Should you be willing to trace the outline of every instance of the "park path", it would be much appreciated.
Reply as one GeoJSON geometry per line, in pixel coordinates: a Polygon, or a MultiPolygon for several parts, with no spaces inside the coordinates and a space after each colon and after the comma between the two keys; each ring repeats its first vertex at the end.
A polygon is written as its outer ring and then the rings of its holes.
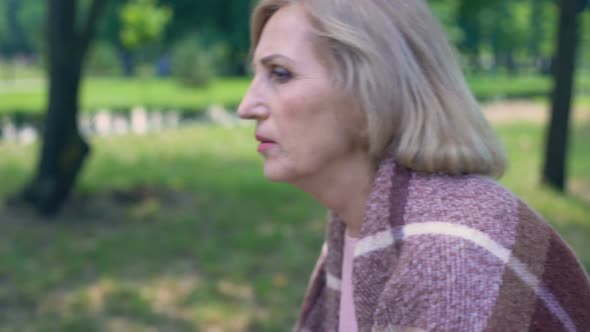
{"type": "MultiPolygon", "coordinates": [[[[507,124],[517,122],[527,122],[537,124],[546,124],[549,119],[550,107],[548,104],[544,103],[533,102],[525,100],[514,100],[510,101],[500,101],[484,104],[482,104],[482,109],[487,119],[494,124],[507,124]]],[[[590,121],[590,107],[575,107],[572,118],[575,123],[590,121]]]]}

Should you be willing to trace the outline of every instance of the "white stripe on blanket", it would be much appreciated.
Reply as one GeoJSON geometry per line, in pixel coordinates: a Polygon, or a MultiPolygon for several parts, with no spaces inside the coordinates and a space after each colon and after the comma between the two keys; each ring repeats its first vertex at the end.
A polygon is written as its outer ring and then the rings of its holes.
{"type": "MultiPolygon", "coordinates": [[[[538,277],[531,273],[523,262],[516,257],[512,256],[510,251],[495,241],[486,234],[478,230],[462,225],[445,222],[425,222],[421,223],[414,223],[403,226],[401,234],[402,240],[413,236],[422,235],[445,235],[460,238],[472,242],[485,249],[504,263],[525,283],[529,286],[544,303],[549,310],[557,317],[568,331],[576,331],[575,326],[569,316],[549,290],[544,287],[538,277]]],[[[355,250],[355,258],[379,250],[383,249],[394,243],[393,230],[389,229],[361,239],[357,242],[357,246],[355,250]]]]}
{"type": "Polygon", "coordinates": [[[389,325],[385,327],[373,327],[371,331],[372,332],[426,332],[426,330],[418,328],[413,327],[401,326],[393,325],[389,325]]]}
{"type": "Polygon", "coordinates": [[[368,253],[388,247],[394,243],[394,239],[393,234],[391,229],[385,231],[379,232],[367,237],[360,239],[356,244],[354,252],[354,257],[362,256],[368,253]]]}
{"type": "Polygon", "coordinates": [[[328,287],[334,290],[339,291],[341,290],[341,280],[335,276],[331,274],[326,272],[326,283],[328,287]]]}

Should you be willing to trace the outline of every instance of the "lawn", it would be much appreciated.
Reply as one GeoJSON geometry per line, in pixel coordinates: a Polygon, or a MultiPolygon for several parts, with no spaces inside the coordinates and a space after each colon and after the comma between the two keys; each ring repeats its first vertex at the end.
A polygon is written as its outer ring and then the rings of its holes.
{"type": "MultiPolygon", "coordinates": [[[[173,79],[150,79],[146,80],[118,78],[91,78],[84,81],[82,88],[81,105],[84,112],[93,112],[104,109],[128,111],[137,105],[143,105],[150,109],[170,110],[175,109],[190,112],[200,112],[213,103],[235,109],[247,89],[249,82],[249,78],[219,78],[207,87],[189,87],[177,84],[173,79]]],[[[477,98],[482,101],[501,99],[528,98],[535,98],[541,102],[545,100],[551,88],[550,78],[539,76],[474,75],[468,78],[469,83],[477,98]]],[[[46,99],[46,84],[44,80],[37,79],[27,80],[20,82],[0,81],[0,114],[20,113],[37,114],[43,112],[46,99]]],[[[586,71],[578,73],[576,95],[581,105],[590,105],[590,72],[586,71]]]]}
{"type": "MultiPolygon", "coordinates": [[[[151,134],[146,137],[128,136],[93,139],[94,152],[82,175],[78,191],[59,219],[42,223],[29,211],[17,205],[0,205],[0,331],[143,331],[153,328],[162,331],[284,331],[290,328],[298,310],[308,278],[323,238],[325,210],[306,195],[286,185],[270,183],[262,177],[260,158],[256,155],[251,127],[229,128],[202,125],[151,134]]],[[[540,126],[528,123],[503,124],[497,128],[508,150],[512,166],[502,181],[545,216],[572,246],[590,272],[590,156],[587,145],[590,140],[590,123],[576,123],[573,133],[570,165],[571,185],[576,193],[563,196],[538,186],[542,131],[540,126]]],[[[0,142],[1,199],[18,189],[31,174],[35,146],[23,147],[0,142]]]]}
{"type": "MultiPolygon", "coordinates": [[[[324,211],[305,195],[289,187],[268,183],[261,175],[261,162],[256,154],[251,128],[229,129],[210,127],[192,127],[142,138],[131,136],[96,140],[94,155],[81,179],[80,192],[58,221],[38,224],[28,212],[8,206],[0,214],[3,231],[0,235],[0,307],[0,330],[20,331],[26,329],[60,331],[145,331],[149,325],[164,331],[212,330],[216,327],[224,331],[282,331],[291,323],[302,296],[302,289],[322,239],[324,211]]],[[[35,149],[4,145],[0,149],[0,172],[4,181],[0,196],[13,191],[25,180],[31,170],[31,153],[35,149]]]]}
{"type": "MultiPolygon", "coordinates": [[[[248,87],[248,80],[244,78],[219,78],[206,87],[189,87],[181,85],[170,79],[154,79],[148,80],[117,78],[93,78],[84,81],[81,91],[81,107],[84,112],[94,112],[102,109],[128,111],[136,105],[143,105],[151,109],[169,110],[173,109],[178,110],[198,112],[202,111],[211,104],[218,104],[228,107],[233,107],[237,105],[248,87]]],[[[29,113],[36,114],[42,112],[46,99],[46,82],[42,80],[9,83],[5,82],[0,85],[0,113],[29,113]]]]}

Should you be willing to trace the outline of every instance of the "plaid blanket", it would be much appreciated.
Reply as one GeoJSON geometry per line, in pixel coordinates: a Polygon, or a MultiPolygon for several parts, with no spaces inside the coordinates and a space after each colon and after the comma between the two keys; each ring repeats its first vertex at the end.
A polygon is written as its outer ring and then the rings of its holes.
{"type": "MultiPolygon", "coordinates": [[[[360,331],[590,331],[590,283],[587,275],[572,251],[552,228],[516,196],[489,178],[474,175],[452,176],[414,172],[398,165],[391,159],[386,159],[380,165],[365,213],[365,220],[355,249],[353,265],[353,288],[356,317],[360,331]]],[[[295,331],[337,331],[341,283],[342,250],[345,226],[338,216],[330,213],[326,244],[312,275],[295,331]]]]}

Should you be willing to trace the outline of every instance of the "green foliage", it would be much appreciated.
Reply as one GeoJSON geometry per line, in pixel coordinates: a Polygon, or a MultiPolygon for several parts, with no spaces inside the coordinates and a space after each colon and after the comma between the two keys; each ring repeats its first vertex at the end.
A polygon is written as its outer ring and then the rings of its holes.
{"type": "Polygon", "coordinates": [[[245,75],[245,65],[249,48],[249,17],[250,9],[255,1],[249,0],[234,0],[230,1],[208,0],[160,0],[164,4],[170,6],[174,11],[174,19],[171,23],[166,35],[166,45],[174,44],[194,31],[201,31],[203,38],[210,38],[209,34],[214,34],[217,40],[222,40],[226,43],[228,59],[224,69],[230,75],[245,75]]]}
{"type": "Polygon", "coordinates": [[[42,53],[46,47],[45,42],[46,36],[46,32],[42,25],[45,21],[46,13],[46,1],[26,0],[20,0],[22,8],[18,14],[18,19],[21,23],[23,28],[25,37],[29,44],[31,50],[38,53],[42,53]]]}
{"type": "Polygon", "coordinates": [[[5,15],[6,11],[7,1],[2,1],[4,2],[0,2],[0,55],[2,55],[2,53],[6,52],[6,45],[8,41],[8,37],[9,35],[7,25],[8,25],[7,20],[7,15],[5,15]]]}
{"type": "Polygon", "coordinates": [[[488,9],[488,15],[489,21],[486,22],[487,31],[487,36],[490,40],[495,39],[494,44],[500,49],[515,51],[519,48],[526,47],[526,40],[530,14],[529,13],[530,6],[526,3],[522,1],[516,1],[503,0],[496,2],[493,6],[488,9]]]}
{"type": "Polygon", "coordinates": [[[120,74],[120,60],[116,49],[109,43],[103,41],[99,41],[92,44],[88,57],[86,67],[88,74],[95,76],[115,76],[120,74]]]}
{"type": "Polygon", "coordinates": [[[168,7],[157,5],[156,0],[132,0],[121,8],[120,13],[121,27],[120,38],[123,45],[130,49],[134,49],[140,47],[159,41],[162,37],[165,28],[172,18],[172,10],[168,7]]]}
{"type": "Polygon", "coordinates": [[[43,2],[32,0],[5,0],[0,3],[0,52],[10,56],[20,53],[27,52],[39,52],[43,50],[44,29],[39,29],[39,22],[43,22],[44,10],[45,6],[43,2]]]}
{"type": "Polygon", "coordinates": [[[173,73],[177,80],[183,84],[191,86],[205,86],[209,84],[218,73],[220,65],[223,61],[226,50],[223,44],[218,43],[207,46],[200,35],[195,34],[178,42],[173,49],[173,56],[172,67],[173,73]]]}
{"type": "MultiPolygon", "coordinates": [[[[192,31],[202,31],[207,39],[214,35],[215,39],[224,41],[225,53],[223,72],[232,75],[243,75],[249,46],[248,25],[249,12],[254,1],[246,0],[220,1],[216,0],[128,0],[108,2],[104,18],[99,24],[98,39],[114,45],[121,43],[126,47],[136,51],[135,55],[141,57],[148,53],[150,58],[165,53],[192,31]]],[[[434,13],[438,17],[451,40],[471,63],[478,59],[484,64],[476,70],[498,69],[490,67],[504,66],[501,57],[508,55],[515,59],[518,68],[538,67],[539,60],[547,63],[555,47],[555,32],[557,28],[557,2],[552,0],[500,0],[494,1],[472,0],[428,0],[434,13]]],[[[22,29],[26,47],[41,55],[44,50],[44,30],[39,28],[39,22],[43,22],[45,2],[36,0],[18,0],[18,9],[14,16],[22,29]]],[[[15,49],[7,21],[11,14],[4,10],[10,1],[1,1],[0,6],[0,50],[7,54],[13,54],[15,49]]],[[[79,1],[79,17],[84,17],[89,1],[79,1]]],[[[588,49],[588,37],[583,37],[582,48],[588,49]]],[[[584,24],[584,36],[590,35],[588,24],[584,24]]],[[[589,56],[582,56],[582,63],[586,63],[589,56]]],[[[590,11],[586,10],[583,16],[587,17],[590,11]]]]}
{"type": "Polygon", "coordinates": [[[557,23],[557,7],[554,1],[546,0],[498,0],[493,2],[477,0],[430,0],[429,2],[434,13],[443,24],[447,33],[471,66],[466,69],[473,69],[477,72],[490,69],[495,72],[505,67],[510,70],[521,70],[522,68],[533,67],[535,72],[539,71],[542,59],[547,63],[553,52],[555,41],[554,37],[557,23]]]}
{"type": "Polygon", "coordinates": [[[430,0],[429,3],[432,10],[434,14],[438,19],[441,23],[451,42],[453,43],[457,43],[462,40],[464,36],[463,32],[456,22],[456,13],[458,9],[459,1],[455,0],[430,0]]]}
{"type": "Polygon", "coordinates": [[[511,48],[517,52],[526,52],[527,42],[530,38],[531,8],[529,4],[523,1],[510,1],[508,8],[512,18],[509,25],[503,25],[504,30],[503,33],[503,38],[510,48],[511,48]]]}
{"type": "Polygon", "coordinates": [[[590,68],[590,7],[588,6],[581,16],[581,32],[580,49],[579,54],[580,64],[586,69],[590,68]]]}
{"type": "Polygon", "coordinates": [[[535,0],[530,0],[532,8],[528,26],[527,28],[530,30],[530,36],[529,44],[534,45],[533,49],[538,49],[539,55],[546,57],[550,57],[553,56],[556,45],[556,36],[558,24],[558,10],[557,3],[554,1],[543,0],[539,1],[535,0]]]}

